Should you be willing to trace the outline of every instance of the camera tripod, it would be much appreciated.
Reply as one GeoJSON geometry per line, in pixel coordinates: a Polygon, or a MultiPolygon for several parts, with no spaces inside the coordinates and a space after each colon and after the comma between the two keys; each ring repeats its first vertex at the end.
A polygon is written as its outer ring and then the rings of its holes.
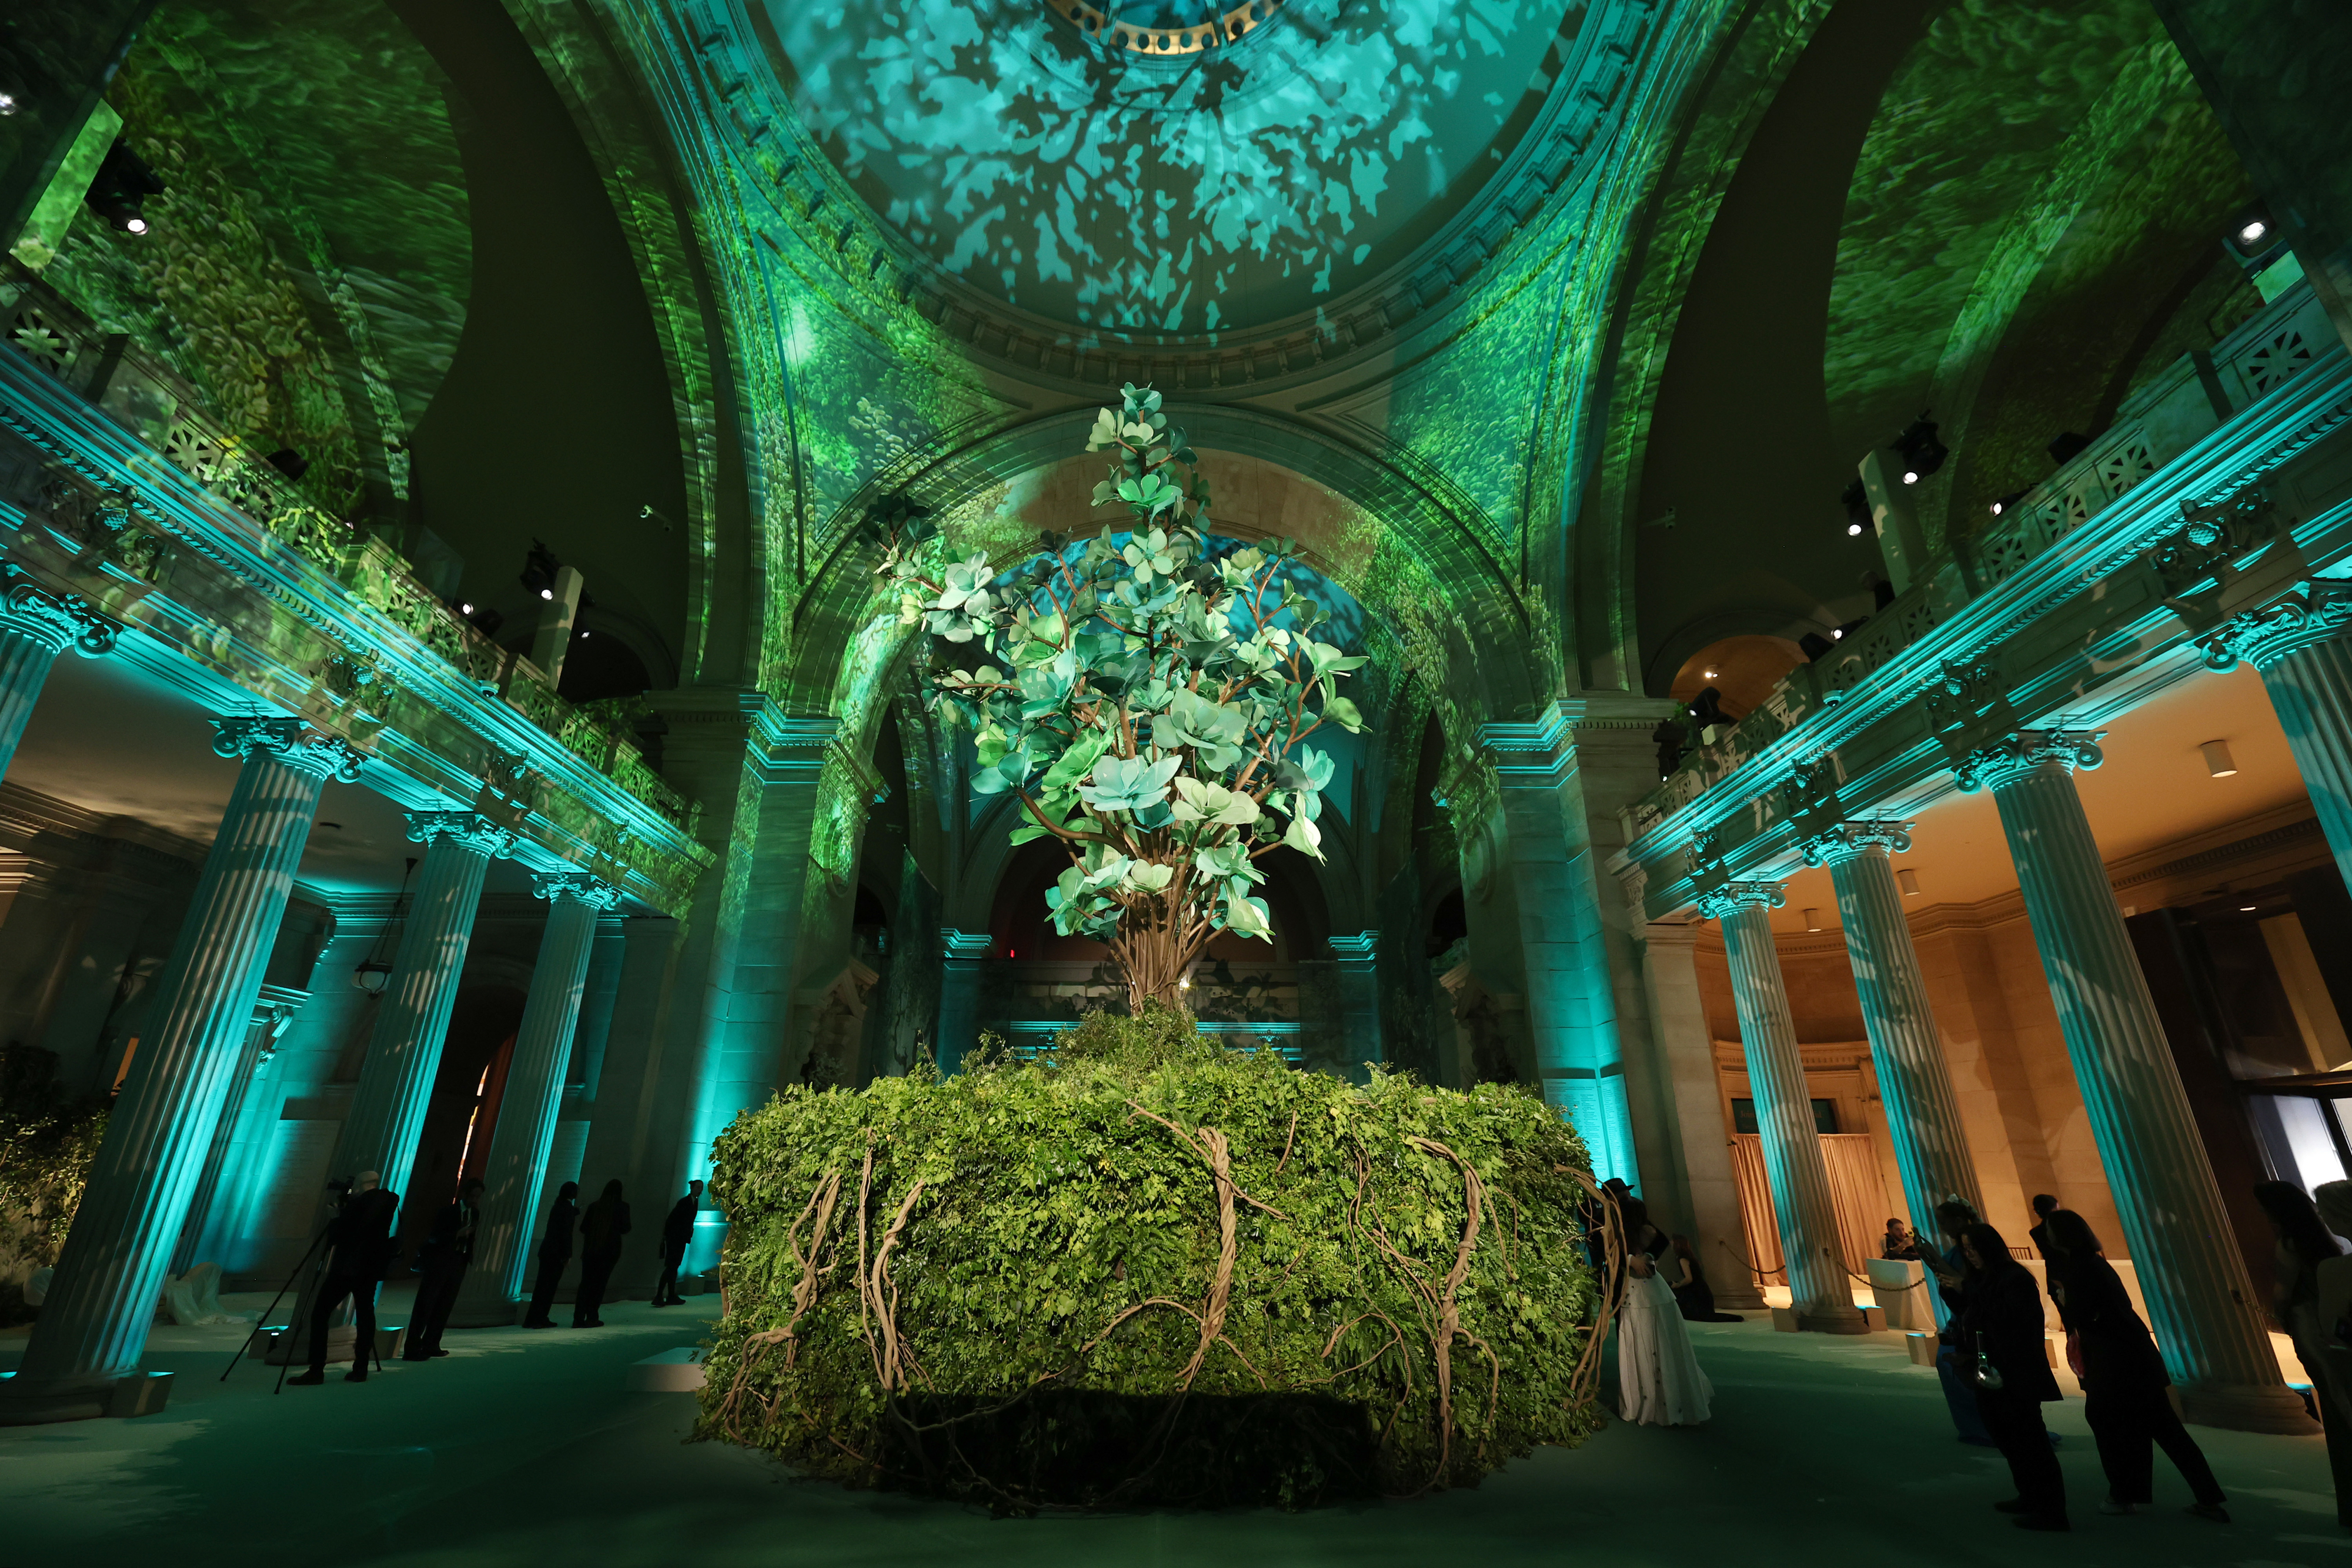
{"type": "MultiPolygon", "coordinates": [[[[268,1318],[274,1315],[279,1303],[318,1256],[322,1266],[321,1249],[334,1228],[331,1220],[319,1231],[257,1323],[257,1330],[266,1324],[268,1318]]],[[[372,1335],[366,1346],[354,1343],[353,1360],[355,1367],[362,1364],[362,1357],[373,1361],[376,1372],[382,1373],[383,1365],[379,1350],[372,1335]]],[[[250,1339],[236,1352],[218,1380],[225,1383],[236,1365],[250,1354],[250,1339]]],[[[282,1393],[288,1368],[293,1364],[292,1345],[289,1342],[288,1357],[278,1364],[278,1379],[272,1394],[282,1393]]],[[[290,1337],[299,1334],[306,1325],[289,1323],[286,1332],[290,1337]]],[[[371,1281],[370,1288],[380,1289],[381,1281],[371,1281]]],[[[317,1277],[314,1270],[312,1283],[316,1284],[317,1277]]]]}

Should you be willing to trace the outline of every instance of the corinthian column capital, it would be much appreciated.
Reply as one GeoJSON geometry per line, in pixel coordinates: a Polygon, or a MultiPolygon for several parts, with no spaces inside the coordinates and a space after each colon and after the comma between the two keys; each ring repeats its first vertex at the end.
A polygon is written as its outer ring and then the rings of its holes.
{"type": "Polygon", "coordinates": [[[0,562],[0,625],[47,643],[57,652],[72,645],[87,655],[102,655],[114,650],[120,630],[119,624],[103,614],[79,595],[55,592],[40,585],[26,570],[13,563],[0,562]]]}
{"type": "Polygon", "coordinates": [[[256,750],[265,752],[286,768],[317,778],[350,782],[356,779],[367,756],[346,740],[320,732],[299,718],[268,716],[238,716],[210,719],[216,734],[212,747],[217,756],[241,760],[256,750]]]}
{"type": "Polygon", "coordinates": [[[513,832],[479,812],[466,810],[427,810],[406,812],[408,839],[429,846],[444,840],[488,858],[500,858],[509,854],[516,841],[513,832]]]}
{"type": "Polygon", "coordinates": [[[1805,841],[1800,848],[1804,862],[1810,866],[1832,865],[1879,847],[1891,854],[1906,852],[1911,848],[1910,823],[1887,821],[1862,821],[1841,823],[1805,841]]]}
{"type": "Polygon", "coordinates": [[[1702,895],[1696,903],[1701,912],[1707,918],[1720,919],[1747,906],[1756,905],[1769,909],[1782,908],[1786,901],[1785,888],[1779,883],[1757,881],[1734,881],[1702,895]]]}
{"type": "Polygon", "coordinates": [[[2056,763],[2069,770],[2094,770],[2104,762],[2104,755],[2097,744],[2105,731],[2019,731],[1969,754],[1954,768],[1955,779],[1961,792],[1971,793],[1989,786],[1997,787],[2010,778],[2036,769],[2045,764],[2056,763]]]}
{"type": "Polygon", "coordinates": [[[2311,578],[2300,583],[2284,597],[2261,608],[2237,614],[2197,643],[2206,666],[2224,673],[2243,661],[2250,661],[2263,671],[2296,650],[2338,637],[2352,622],[2352,580],[2311,578]]]}
{"type": "Polygon", "coordinates": [[[620,893],[616,887],[592,874],[582,873],[533,873],[533,895],[554,904],[568,898],[593,910],[601,911],[611,908],[619,900],[620,893]]]}

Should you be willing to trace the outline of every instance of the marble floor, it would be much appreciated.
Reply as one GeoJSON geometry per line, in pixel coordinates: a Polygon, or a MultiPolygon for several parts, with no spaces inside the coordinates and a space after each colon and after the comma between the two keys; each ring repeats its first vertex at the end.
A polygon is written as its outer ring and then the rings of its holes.
{"type": "MultiPolygon", "coordinates": [[[[1469,1491],[1306,1513],[1144,1514],[999,1521],[954,1506],[800,1482],[755,1454],[688,1441],[692,1397],[625,1391],[626,1367],[703,1333],[699,1301],[677,1310],[619,1303],[599,1331],[453,1333],[449,1358],[390,1368],[370,1383],[271,1391],[274,1370],[247,1360],[219,1382],[238,1330],[161,1328],[148,1364],[176,1374],[168,1409],[140,1419],[0,1429],[0,1563],[42,1568],[317,1563],[445,1568],[799,1565],[1244,1565],[1409,1564],[1423,1568],[1696,1563],[2188,1565],[2352,1564],[2352,1534],[2336,1526],[2322,1440],[2195,1430],[2233,1500],[2228,1528],[2185,1517],[2179,1479],[2158,1459],[2159,1513],[2119,1519],[2097,1515],[2098,1469],[2076,1397],[2051,1409],[2076,1512],[2071,1536],[2027,1536],[1987,1507],[2009,1491],[1998,1456],[1953,1442],[1932,1371],[1910,1364],[1895,1334],[1840,1338],[1775,1334],[1762,1322],[1695,1326],[1700,1356],[1718,1386],[1715,1421],[1692,1431],[1611,1426],[1580,1450],[1542,1450],[1469,1491]]],[[[16,1364],[22,1331],[0,1337],[0,1369],[16,1364]]]]}

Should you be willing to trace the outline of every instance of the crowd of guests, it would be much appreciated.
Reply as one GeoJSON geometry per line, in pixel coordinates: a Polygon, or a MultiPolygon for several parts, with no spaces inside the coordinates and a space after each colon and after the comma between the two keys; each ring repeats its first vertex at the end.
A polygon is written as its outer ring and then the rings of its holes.
{"type": "MultiPolygon", "coordinates": [[[[349,1383],[367,1381],[378,1290],[397,1261],[398,1195],[382,1186],[379,1172],[360,1172],[324,1235],[324,1250],[308,1329],[309,1369],[288,1382],[311,1385],[325,1382],[331,1314],[347,1300],[353,1304],[358,1331],[349,1383]]],[[[571,1327],[601,1328],[604,1300],[632,1226],[622,1182],[608,1181],[600,1197],[580,1209],[577,1183],[562,1183],[551,1206],[539,1248],[533,1291],[521,1327],[555,1329],[551,1308],[577,1249],[580,1265],[571,1327]]],[[[415,1252],[417,1286],[402,1352],[404,1361],[422,1362],[450,1354],[442,1341],[473,1259],[481,1218],[479,1177],[463,1179],[453,1200],[440,1210],[415,1252]]],[[[651,1305],[683,1305],[677,1280],[692,1239],[704,1184],[697,1179],[664,1218],[660,1241],[662,1266],[651,1305]]]]}
{"type": "MultiPolygon", "coordinates": [[[[2040,1407],[2062,1397],[2046,1349],[2042,1288],[1996,1229],[1955,1197],[1936,1210],[1947,1249],[1896,1251],[1901,1227],[1890,1220],[1886,1256],[1918,1256],[1926,1264],[1949,1314],[1940,1337],[1937,1367],[1959,1439],[1997,1448],[2009,1466],[2017,1496],[1993,1504],[2022,1529],[2055,1531],[2071,1528],[2063,1474],[2040,1407]]],[[[2079,1381],[2106,1488],[2100,1512],[2131,1515],[2153,1505],[2156,1450],[2161,1450],[2190,1491],[2189,1515],[2229,1523],[2225,1492],[2171,1401],[2169,1376],[2152,1335],[2089,1222],[2050,1195],[2036,1195],[2029,1236],[2045,1265],[2048,1294],[2063,1324],[2066,1364],[2079,1381]]],[[[2352,1267],[2329,1228],[2352,1229],[2352,1182],[2323,1185],[2317,1204],[2297,1186],[2274,1181],[2259,1184],[2254,1194],[2277,1234],[2273,1315],[2296,1346],[2325,1432],[2342,1523],[2352,1526],[2347,1466],[2352,1466],[2352,1408],[2326,1354],[2328,1343],[2352,1337],[2352,1328],[2323,1312],[2322,1271],[2331,1262],[2352,1267]]]]}
{"type": "MultiPolygon", "coordinates": [[[[1888,1220],[1881,1256],[1921,1261],[1944,1307],[1936,1367],[1958,1439],[1996,1448],[2006,1460],[2016,1496],[1993,1503],[2021,1529],[2055,1532],[2071,1529],[2063,1474],[2041,1407],[2062,1397],[2048,1350],[2042,1282],[1968,1202],[1953,1197],[1935,1210],[1940,1247],[1897,1218],[1888,1220]]],[[[2079,1382],[2105,1487],[2101,1513],[2128,1516],[2154,1506],[2156,1453],[2160,1450],[2190,1491],[2189,1515],[2228,1524],[2227,1495],[2172,1402],[2168,1374],[2152,1334],[2092,1226],[2052,1195],[2035,1195],[2029,1237],[2043,1265],[2047,1294],[2063,1326],[2066,1365],[2079,1382]]],[[[1622,1419],[1646,1425],[1696,1425],[1708,1419],[1713,1388],[1693,1353],[1684,1322],[1741,1321],[1718,1311],[1687,1238],[1663,1234],[1640,1198],[1617,1181],[1605,1184],[1624,1244],[1624,1277],[1613,1311],[1622,1419]]],[[[2329,1345],[2352,1345],[2352,1261],[2336,1238],[2352,1233],[2352,1180],[2322,1185],[2314,1196],[2289,1183],[2267,1181],[2254,1192],[2277,1237],[2273,1314],[2294,1344],[2324,1428],[2341,1523],[2352,1528],[2352,1398],[2328,1356],[2329,1345]]]]}

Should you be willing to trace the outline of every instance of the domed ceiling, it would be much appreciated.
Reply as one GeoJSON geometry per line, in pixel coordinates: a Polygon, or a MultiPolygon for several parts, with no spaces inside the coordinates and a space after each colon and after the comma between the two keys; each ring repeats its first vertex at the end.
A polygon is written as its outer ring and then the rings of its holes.
{"type": "Polygon", "coordinates": [[[764,0],[763,37],[801,117],[855,188],[910,248],[981,293],[1065,328],[1197,339],[1302,318],[1396,266],[1490,181],[1545,100],[1588,0],[1395,0],[1380,6],[1308,0],[885,0],[837,6],[764,0]],[[1116,41],[1121,26],[1205,30],[1213,24],[1239,36],[1212,47],[1150,54],[1116,41]]]}

